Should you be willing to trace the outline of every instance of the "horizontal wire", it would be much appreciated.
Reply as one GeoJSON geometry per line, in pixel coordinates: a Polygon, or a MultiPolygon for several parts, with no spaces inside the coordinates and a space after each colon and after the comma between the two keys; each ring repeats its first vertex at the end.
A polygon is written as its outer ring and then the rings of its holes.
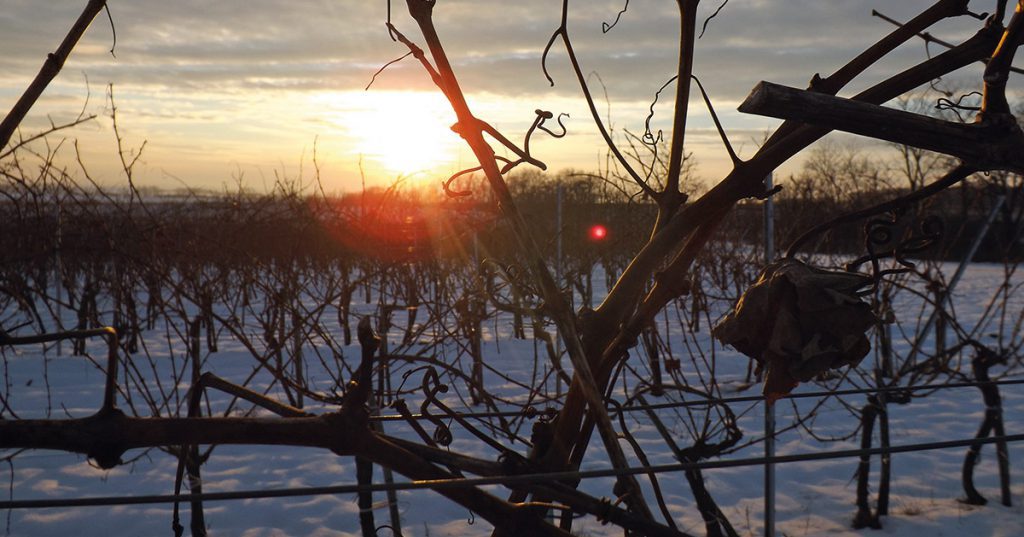
{"type": "Polygon", "coordinates": [[[132,505],[200,501],[213,501],[329,495],[369,492],[470,487],[489,485],[513,485],[646,474],[656,474],[697,469],[703,470],[800,462],[936,450],[1004,442],[1024,442],[1024,433],[987,438],[955,440],[863,449],[840,450],[824,452],[687,463],[680,463],[611,469],[534,473],[491,477],[457,478],[362,485],[348,485],[187,494],[94,497],[63,499],[12,500],[0,501],[0,510],[132,505]]]}
{"type": "MultiPolygon", "coordinates": [[[[777,397],[778,400],[786,400],[864,394],[935,390],[989,386],[1007,386],[1024,384],[1024,378],[1015,380],[966,382],[899,387],[854,388],[842,390],[793,393],[777,397]]],[[[694,401],[683,401],[619,407],[607,407],[608,412],[653,410],[747,402],[758,402],[767,399],[763,394],[728,398],[711,398],[694,401]]],[[[524,411],[514,411],[469,412],[459,413],[460,417],[475,418],[502,417],[516,417],[524,415],[524,411]]],[[[383,414],[369,417],[371,421],[404,421],[408,418],[398,414],[383,414]]],[[[419,420],[430,419],[432,417],[421,414],[410,414],[410,418],[419,420]]],[[[537,415],[545,414],[544,410],[537,410],[537,415]]]]}

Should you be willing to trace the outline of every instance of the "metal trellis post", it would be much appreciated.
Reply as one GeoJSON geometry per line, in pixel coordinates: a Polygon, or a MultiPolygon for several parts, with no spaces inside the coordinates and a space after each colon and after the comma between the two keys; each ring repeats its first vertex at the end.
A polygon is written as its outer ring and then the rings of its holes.
{"type": "MultiPolygon", "coordinates": [[[[766,461],[764,468],[764,536],[769,537],[774,537],[775,533],[775,469],[773,463],[766,461]]],[[[766,264],[772,262],[775,256],[774,247],[774,208],[772,196],[765,199],[764,210],[764,251],[766,264]]],[[[770,460],[775,454],[775,413],[774,406],[770,401],[764,400],[764,411],[765,457],[770,460]]],[[[765,179],[765,186],[766,192],[773,188],[773,177],[770,172],[765,179]]]]}
{"type": "Polygon", "coordinates": [[[935,307],[927,320],[918,333],[906,361],[911,364],[915,363],[916,357],[928,333],[938,318],[942,313],[946,303],[950,298],[954,290],[967,267],[972,261],[983,240],[988,233],[989,229],[994,222],[1000,209],[1005,201],[1006,196],[1003,194],[997,197],[990,212],[967,252],[940,297],[936,299],[935,307]]]}
{"type": "MultiPolygon", "coordinates": [[[[564,191],[563,184],[559,181],[556,187],[556,255],[555,262],[556,282],[560,289],[563,284],[563,244],[562,240],[563,234],[563,205],[564,191]]],[[[555,327],[555,350],[556,356],[559,360],[562,352],[561,343],[561,336],[555,327]]],[[[561,397],[562,391],[562,383],[560,375],[554,375],[556,386],[556,397],[561,397]]]]}

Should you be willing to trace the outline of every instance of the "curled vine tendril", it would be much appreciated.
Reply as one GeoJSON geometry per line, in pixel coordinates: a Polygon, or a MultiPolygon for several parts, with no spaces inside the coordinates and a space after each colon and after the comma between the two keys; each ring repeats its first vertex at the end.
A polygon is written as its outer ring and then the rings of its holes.
{"type": "Polygon", "coordinates": [[[845,269],[852,272],[865,263],[871,263],[871,275],[875,284],[859,294],[865,295],[873,293],[881,279],[889,275],[909,272],[917,266],[906,257],[925,251],[942,238],[944,231],[942,219],[934,215],[929,215],[909,223],[902,220],[903,211],[891,211],[887,216],[869,220],[865,225],[865,237],[864,242],[867,254],[847,264],[845,269]],[[891,257],[897,264],[896,268],[882,269],[880,260],[891,257]]]}
{"type": "Polygon", "coordinates": [[[602,22],[602,33],[607,33],[616,26],[619,22],[622,16],[628,11],[629,5],[629,0],[626,0],[623,7],[617,14],[614,21],[612,23],[602,22]]]}
{"type": "Polygon", "coordinates": [[[963,104],[964,100],[970,97],[983,97],[979,91],[974,91],[969,93],[961,95],[954,101],[946,97],[940,98],[936,101],[935,108],[939,110],[949,110],[956,114],[959,121],[963,122],[964,120],[959,111],[969,111],[976,112],[981,110],[980,106],[971,106],[963,104]]]}
{"type": "Polygon", "coordinates": [[[702,38],[706,31],[711,20],[718,16],[724,7],[728,4],[729,0],[725,0],[704,22],[700,34],[698,35],[698,39],[702,38]]]}

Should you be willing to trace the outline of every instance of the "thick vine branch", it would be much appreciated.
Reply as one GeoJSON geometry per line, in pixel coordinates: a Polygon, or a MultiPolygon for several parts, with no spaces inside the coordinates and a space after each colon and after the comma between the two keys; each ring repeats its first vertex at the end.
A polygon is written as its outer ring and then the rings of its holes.
{"type": "MultiPolygon", "coordinates": [[[[573,385],[582,396],[595,420],[611,462],[617,468],[626,468],[628,464],[604,404],[599,384],[595,380],[570,306],[558,288],[527,228],[526,222],[518,210],[497,165],[494,152],[484,138],[482,123],[473,115],[465,98],[432,21],[433,0],[407,0],[408,11],[418,25],[430,51],[440,79],[442,89],[447,88],[446,95],[458,119],[458,131],[473,151],[498,201],[499,208],[513,229],[520,251],[524,253],[530,270],[539,284],[549,313],[558,328],[574,367],[575,375],[573,385]]],[[[633,476],[619,478],[619,492],[633,511],[648,519],[653,518],[643,497],[639,484],[633,476]]]]}
{"type": "Polygon", "coordinates": [[[843,131],[955,156],[974,165],[979,170],[993,169],[1024,170],[1024,135],[1015,123],[1010,124],[985,121],[969,124],[948,121],[882,106],[784,86],[762,81],[739,107],[741,112],[798,121],[834,130],[843,131]]]}
{"type": "Polygon", "coordinates": [[[1019,0],[1014,13],[996,49],[987,65],[983,75],[984,87],[984,93],[980,117],[984,120],[989,117],[997,115],[1003,116],[1016,123],[1012,116],[1006,96],[1006,87],[1015,54],[1024,39],[1024,0],[1019,0]]]}
{"type": "MultiPolygon", "coordinates": [[[[736,165],[730,173],[710,191],[675,215],[637,254],[597,310],[596,321],[607,334],[614,327],[622,325],[633,312],[635,297],[641,294],[666,257],[693,233],[699,225],[707,225],[715,215],[725,216],[732,205],[741,199],[763,195],[763,180],[768,173],[829,132],[827,128],[813,127],[794,121],[786,121],[749,161],[736,165]]],[[[876,104],[886,102],[931,80],[990,55],[1002,31],[986,28],[962,44],[882,82],[858,95],[855,99],[876,104]]],[[[942,19],[966,13],[966,0],[940,0],[927,10],[876,43],[827,78],[816,77],[811,86],[817,91],[834,94],[860,74],[900,45],[942,19]]],[[[683,279],[686,274],[672,274],[670,278],[683,279]]]]}
{"type": "Polygon", "coordinates": [[[671,218],[686,199],[680,191],[680,180],[684,157],[684,145],[689,105],[689,99],[692,80],[694,51],[695,47],[697,8],[700,0],[677,0],[680,17],[680,35],[676,82],[675,108],[669,154],[669,165],[667,173],[665,189],[662,196],[658,198],[659,214],[652,233],[656,233],[667,219],[671,218]]]}
{"type": "MultiPolygon", "coordinates": [[[[635,345],[637,329],[670,301],[686,290],[685,283],[690,264],[712,235],[713,231],[738,200],[766,195],[763,185],[764,177],[778,166],[830,131],[787,120],[750,161],[738,163],[726,177],[706,194],[677,213],[638,253],[590,320],[589,333],[596,335],[587,344],[598,347],[603,359],[596,368],[597,378],[606,382],[616,363],[626,356],[625,350],[635,345]],[[665,271],[658,274],[655,285],[644,301],[642,311],[636,311],[637,299],[668,256],[676,251],[675,258],[665,271]]],[[[1002,32],[996,24],[990,25],[957,47],[894,76],[866,90],[854,98],[866,102],[880,104],[966,65],[989,56],[1002,32]]],[[[873,64],[920,31],[944,18],[965,14],[966,1],[941,0],[905,26],[898,28],[826,79],[815,78],[814,87],[820,91],[834,93],[873,64]]],[[[575,443],[577,450],[585,449],[588,435],[585,429],[574,441],[577,431],[573,425],[582,411],[579,395],[570,389],[561,417],[555,442],[575,443]]]]}

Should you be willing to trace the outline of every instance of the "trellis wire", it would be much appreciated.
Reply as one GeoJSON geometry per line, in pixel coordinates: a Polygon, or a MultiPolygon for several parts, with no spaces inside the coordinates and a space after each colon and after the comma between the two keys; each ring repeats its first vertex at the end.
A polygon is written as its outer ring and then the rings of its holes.
{"type": "Polygon", "coordinates": [[[966,447],[977,444],[1024,441],[1024,433],[998,437],[976,438],[863,449],[840,450],[800,454],[672,464],[574,471],[535,473],[488,477],[460,478],[360,485],[347,485],[205,493],[200,494],[120,496],[62,499],[14,500],[0,501],[0,510],[130,505],[197,501],[216,501],[249,499],[345,494],[363,492],[385,492],[391,490],[410,490],[470,487],[489,485],[511,485],[658,473],[663,473],[698,469],[702,470],[835,459],[966,447]]]}
{"type": "MultiPolygon", "coordinates": [[[[989,386],[1007,386],[1024,384],[1024,379],[1011,380],[934,384],[911,386],[856,388],[839,390],[792,393],[777,397],[778,400],[817,398],[837,396],[935,390],[989,386]]],[[[682,401],[606,408],[609,412],[655,410],[750,402],[760,402],[766,399],[764,395],[751,395],[728,398],[708,398],[691,401],[682,401]]],[[[471,418],[512,417],[524,416],[524,410],[510,411],[471,412],[459,413],[460,417],[471,418]]],[[[369,421],[406,421],[406,417],[396,414],[385,414],[369,417],[369,421]]],[[[411,419],[429,419],[421,414],[410,414],[411,419]]],[[[537,409],[537,415],[545,414],[543,410],[537,409]]]]}

